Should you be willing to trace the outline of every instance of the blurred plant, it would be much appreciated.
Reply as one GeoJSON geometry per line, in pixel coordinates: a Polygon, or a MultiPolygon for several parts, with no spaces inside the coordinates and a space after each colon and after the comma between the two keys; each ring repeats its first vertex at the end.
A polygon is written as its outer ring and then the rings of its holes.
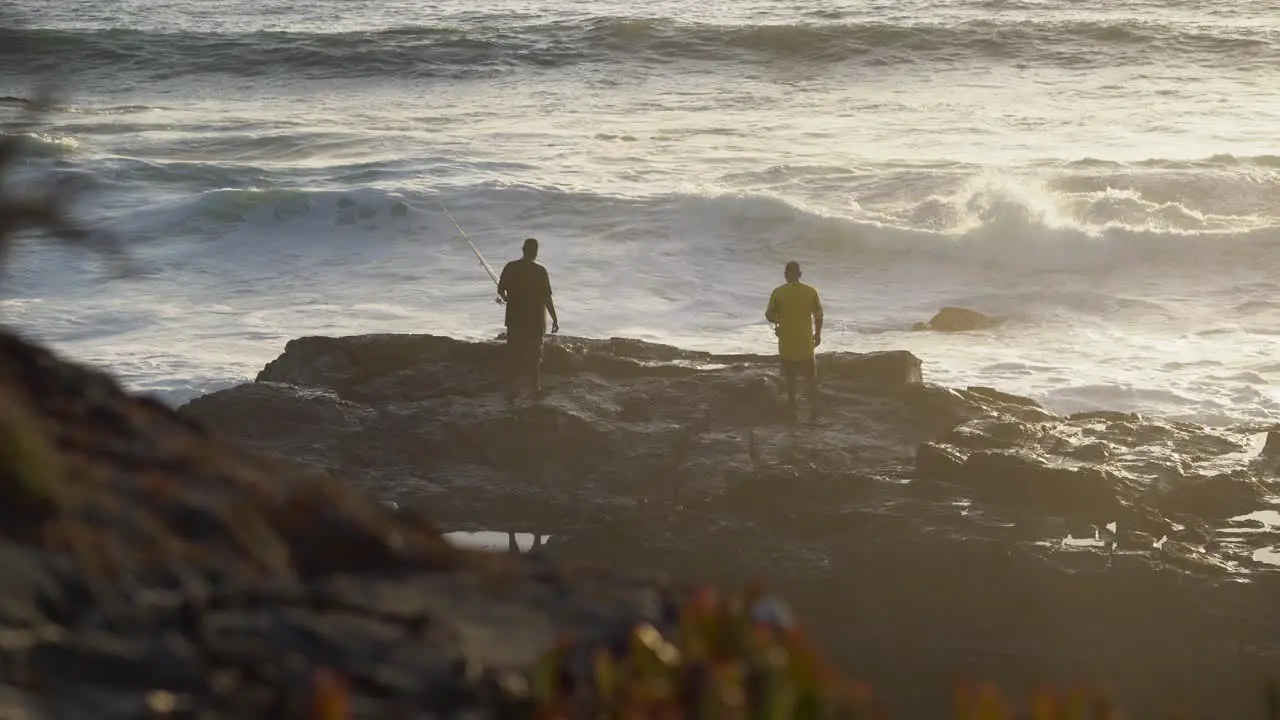
{"type": "Polygon", "coordinates": [[[348,682],[336,672],[329,668],[321,667],[313,674],[311,692],[311,717],[315,720],[348,720],[351,716],[351,695],[348,682]]]}
{"type": "Polygon", "coordinates": [[[649,623],[635,627],[620,647],[610,648],[563,642],[533,671],[533,716],[541,719],[589,717],[604,718],[758,718],[762,720],[781,720],[785,718],[875,718],[869,687],[842,681],[785,614],[774,611],[776,601],[756,593],[722,596],[713,589],[702,589],[681,609],[676,627],[665,636],[649,623]]]}
{"type": "MultiPolygon", "coordinates": [[[[596,642],[561,641],[533,670],[530,715],[539,720],[563,720],[585,718],[653,719],[701,718],[762,720],[889,717],[874,700],[870,685],[844,680],[817,652],[799,629],[771,609],[779,603],[758,592],[725,596],[704,588],[681,609],[678,624],[665,635],[647,623],[634,628],[623,647],[607,648],[596,642]]],[[[961,683],[955,691],[953,720],[1125,720],[1128,716],[1113,705],[1105,693],[1091,688],[1072,688],[1066,691],[1040,690],[1019,704],[1008,699],[994,683],[961,683]]],[[[1280,720],[1280,687],[1268,685],[1263,714],[1264,720],[1280,720]]]]}

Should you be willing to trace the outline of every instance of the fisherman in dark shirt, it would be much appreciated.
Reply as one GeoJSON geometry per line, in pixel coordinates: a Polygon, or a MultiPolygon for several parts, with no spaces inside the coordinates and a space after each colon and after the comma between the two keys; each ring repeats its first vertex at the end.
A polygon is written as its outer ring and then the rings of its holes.
{"type": "Polygon", "coordinates": [[[546,332],[546,316],[549,312],[552,322],[551,333],[559,332],[558,319],[552,297],[552,291],[547,270],[535,261],[538,253],[538,241],[532,237],[523,241],[523,258],[507,263],[503,268],[498,287],[499,295],[506,305],[505,320],[509,358],[506,391],[508,401],[515,400],[517,379],[523,374],[533,380],[535,396],[542,396],[541,370],[543,338],[546,332]]]}

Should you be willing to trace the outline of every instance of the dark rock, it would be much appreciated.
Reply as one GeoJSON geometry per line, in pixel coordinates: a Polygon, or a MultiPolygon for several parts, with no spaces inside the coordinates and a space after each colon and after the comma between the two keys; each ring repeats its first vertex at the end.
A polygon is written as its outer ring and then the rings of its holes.
{"type": "Polygon", "coordinates": [[[967,458],[962,452],[943,444],[933,443],[924,443],[918,446],[915,461],[917,471],[921,477],[930,478],[956,479],[960,478],[964,470],[964,466],[967,458]]]}
{"type": "Polygon", "coordinates": [[[202,692],[205,687],[205,674],[194,644],[177,634],[156,627],[151,635],[123,636],[119,633],[101,630],[79,630],[60,641],[39,643],[25,659],[27,669],[43,682],[65,685],[93,685],[135,689],[141,691],[157,689],[191,693],[202,692]]]}
{"type": "Polygon", "coordinates": [[[1112,411],[1090,411],[1071,414],[1068,419],[1072,421],[1081,422],[1095,420],[1100,420],[1112,423],[1135,423],[1141,421],[1141,417],[1135,413],[1131,413],[1112,411]]]}
{"type": "MultiPolygon", "coordinates": [[[[553,534],[544,558],[646,568],[729,583],[767,575],[833,645],[833,655],[911,697],[920,683],[921,662],[956,663],[1003,676],[1031,670],[1070,674],[1082,663],[1164,702],[1152,676],[1195,666],[1198,687],[1225,688],[1238,676],[1225,672],[1245,638],[1280,636],[1271,612],[1277,584],[1235,547],[1211,541],[1215,528],[1238,510],[1263,508],[1262,475],[1242,433],[1125,414],[1093,413],[1063,418],[1028,400],[987,388],[949,389],[921,382],[919,360],[906,353],[820,355],[825,414],[814,424],[786,421],[773,357],[708,354],[634,341],[559,338],[547,347],[547,399],[508,409],[501,400],[502,346],[429,337],[370,336],[296,340],[251,383],[193,401],[179,413],[206,422],[249,447],[289,455],[404,505],[446,527],[553,534]]],[[[362,613],[388,617],[447,617],[445,610],[424,608],[389,590],[364,600],[362,613]]],[[[358,569],[348,559],[323,578],[357,577],[341,594],[344,614],[360,595],[358,569]]],[[[325,571],[324,558],[340,549],[323,545],[310,561],[325,571]]],[[[365,680],[381,688],[398,687],[390,674],[365,680]]],[[[467,654],[442,640],[442,652],[455,660],[467,654]]],[[[378,542],[353,556],[379,558],[378,542]]],[[[547,603],[562,601],[547,585],[547,603]]],[[[429,622],[414,633],[435,635],[429,622]]]]}
{"type": "Polygon", "coordinates": [[[944,437],[944,441],[963,448],[975,450],[1007,448],[1017,447],[1036,443],[1045,433],[1043,426],[1005,418],[988,418],[974,421],[956,428],[944,437]]]}
{"type": "Polygon", "coordinates": [[[990,388],[978,386],[972,386],[965,389],[956,391],[971,407],[980,409],[986,417],[998,417],[1028,424],[1055,422],[1061,420],[1058,416],[1042,407],[1035,400],[1006,393],[990,388]]]}
{"type": "MultiPolygon", "coordinates": [[[[1172,518],[1221,521],[1263,507],[1270,492],[1260,481],[1254,458],[1246,450],[1250,435],[1232,430],[1214,430],[1193,424],[1135,420],[1135,416],[1089,412],[1053,422],[1030,423],[1006,417],[976,419],[956,428],[941,439],[953,448],[952,458],[970,458],[979,455],[985,473],[994,470],[985,464],[996,457],[992,450],[1015,451],[1001,462],[1003,475],[1031,479],[1040,474],[1032,465],[1056,477],[1097,470],[1106,474],[1103,483],[1113,487],[1112,499],[1135,511],[1141,506],[1143,518],[1167,514],[1172,518]]],[[[966,460],[966,483],[982,473],[968,469],[966,460]]],[[[936,475],[937,479],[956,483],[955,477],[936,475]]],[[[934,477],[928,472],[921,472],[921,477],[934,477]]],[[[1105,496],[1098,494],[1093,499],[1103,501],[1105,496]]]]}
{"type": "Polygon", "coordinates": [[[901,384],[922,382],[921,361],[908,351],[885,351],[864,354],[836,353],[822,356],[820,363],[821,371],[827,377],[850,382],[889,386],[901,384]]]}
{"type": "Polygon", "coordinates": [[[1111,445],[1106,442],[1097,440],[1078,442],[1071,438],[1055,438],[1053,443],[1049,449],[1052,453],[1063,457],[1090,463],[1103,463],[1115,457],[1111,445]]]}
{"type": "Polygon", "coordinates": [[[959,332],[992,328],[1001,321],[989,317],[975,311],[958,307],[944,307],[926,323],[918,323],[914,326],[914,330],[928,330],[944,332],[959,332]]]}
{"type": "Polygon", "coordinates": [[[966,389],[970,394],[1004,404],[1021,406],[1030,408],[1043,409],[1039,403],[1031,399],[1018,396],[1002,392],[992,388],[980,386],[969,386],[966,389]]]}
{"type": "Polygon", "coordinates": [[[70,623],[76,618],[88,600],[87,589],[75,576],[73,565],[65,558],[0,540],[0,565],[4,574],[4,591],[0,596],[0,623],[9,626],[35,626],[50,622],[60,624],[70,623]]]}
{"type": "Polygon", "coordinates": [[[1073,515],[1100,520],[1120,514],[1115,483],[1102,470],[1058,465],[1028,451],[999,451],[983,450],[969,455],[959,476],[949,480],[976,490],[982,498],[999,503],[1006,503],[1044,513],[1073,515]]]}
{"type": "Polygon", "coordinates": [[[1252,512],[1265,505],[1275,493],[1242,468],[1231,472],[1218,474],[1203,478],[1188,478],[1167,488],[1159,500],[1159,509],[1169,515],[1227,519],[1252,512]]]}
{"type": "Polygon", "coordinates": [[[505,349],[496,344],[395,336],[334,339],[310,338],[291,342],[285,354],[268,365],[253,384],[199,398],[179,410],[239,436],[250,447],[288,456],[403,500],[408,496],[391,488],[449,489],[439,500],[458,507],[487,505],[515,489],[537,508],[603,500],[611,493],[624,503],[653,490],[654,478],[667,477],[671,494],[699,493],[734,481],[726,468],[804,457],[821,458],[835,470],[879,458],[909,460],[917,444],[956,422],[951,413],[972,413],[972,405],[957,397],[950,408],[937,404],[949,391],[920,385],[920,361],[907,352],[820,355],[827,419],[804,434],[764,432],[752,436],[751,426],[774,428],[784,419],[775,359],[748,355],[718,356],[620,339],[597,341],[563,338],[547,348],[549,399],[508,413],[500,397],[505,349]],[[884,422],[899,423],[899,430],[883,433],[884,422]],[[577,484],[594,477],[609,478],[606,483],[577,484]]]}
{"type": "MultiPolygon", "coordinates": [[[[296,340],[260,374],[258,382],[200,398],[180,411],[213,423],[255,448],[286,454],[402,500],[426,491],[433,499],[432,517],[487,523],[548,521],[542,530],[595,533],[602,521],[562,519],[569,507],[635,508],[627,512],[666,512],[655,494],[677,503],[746,496],[738,489],[759,486],[780,467],[811,477],[869,476],[942,482],[983,502],[1024,513],[1051,513],[1101,525],[1122,518],[1145,527],[1167,527],[1163,512],[1185,520],[1199,512],[1215,518],[1262,503],[1261,486],[1208,480],[1225,472],[1253,473],[1244,458],[1233,459],[1242,446],[1238,436],[1197,426],[1102,412],[1060,418],[1031,400],[981,386],[954,391],[920,383],[919,361],[908,353],[822,355],[824,419],[795,430],[784,425],[773,359],[754,355],[713,355],[618,338],[602,341],[562,338],[548,348],[550,398],[509,412],[500,402],[501,346],[431,337],[363,336],[296,340]],[[519,509],[502,510],[504,498],[517,502],[519,509]]],[[[803,515],[785,512],[750,522],[768,524],[781,542],[803,515]]]]}
{"type": "Polygon", "coordinates": [[[1269,458],[1280,457],[1280,431],[1271,430],[1267,432],[1265,444],[1262,451],[1262,455],[1269,458]]]}
{"type": "Polygon", "coordinates": [[[50,720],[55,717],[45,703],[41,702],[39,698],[32,694],[13,687],[0,686],[0,716],[8,720],[50,720]]]}
{"type": "MultiPolygon", "coordinates": [[[[370,335],[338,338],[309,337],[288,341],[285,352],[261,371],[255,380],[335,390],[339,396],[353,400],[372,399],[379,401],[399,391],[403,401],[491,392],[500,386],[506,361],[505,347],[498,343],[469,343],[436,336],[392,335],[370,335]]],[[[713,355],[625,339],[593,340],[561,336],[545,347],[544,373],[551,376],[582,375],[616,378],[689,378],[702,375],[701,368],[719,366],[773,369],[776,358],[756,355],[713,355]]],[[[921,382],[921,362],[905,350],[862,354],[850,353],[828,353],[819,355],[819,371],[825,378],[852,383],[895,385],[921,382]]]]}

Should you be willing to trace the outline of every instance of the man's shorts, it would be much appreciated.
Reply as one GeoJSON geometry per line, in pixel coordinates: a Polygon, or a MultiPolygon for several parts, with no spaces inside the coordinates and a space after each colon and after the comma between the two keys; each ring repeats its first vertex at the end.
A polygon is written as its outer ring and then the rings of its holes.
{"type": "Polygon", "coordinates": [[[540,330],[516,330],[508,329],[506,340],[507,347],[515,360],[519,361],[540,363],[543,358],[543,348],[544,332],[540,330]]]}
{"type": "Polygon", "coordinates": [[[803,360],[789,360],[784,358],[780,358],[782,372],[785,380],[792,382],[798,377],[802,377],[811,382],[816,380],[816,364],[814,356],[803,360]]]}

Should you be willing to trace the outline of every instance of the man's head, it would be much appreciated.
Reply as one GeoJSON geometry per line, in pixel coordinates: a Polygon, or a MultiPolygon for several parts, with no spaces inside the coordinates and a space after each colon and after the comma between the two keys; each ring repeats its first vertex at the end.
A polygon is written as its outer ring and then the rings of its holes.
{"type": "Polygon", "coordinates": [[[529,260],[535,260],[537,256],[539,246],[538,241],[534,238],[528,238],[524,240],[522,250],[524,259],[529,260]]]}
{"type": "Polygon", "coordinates": [[[785,279],[789,282],[798,282],[801,276],[801,271],[799,263],[795,261],[789,261],[785,267],[784,273],[785,279]]]}

